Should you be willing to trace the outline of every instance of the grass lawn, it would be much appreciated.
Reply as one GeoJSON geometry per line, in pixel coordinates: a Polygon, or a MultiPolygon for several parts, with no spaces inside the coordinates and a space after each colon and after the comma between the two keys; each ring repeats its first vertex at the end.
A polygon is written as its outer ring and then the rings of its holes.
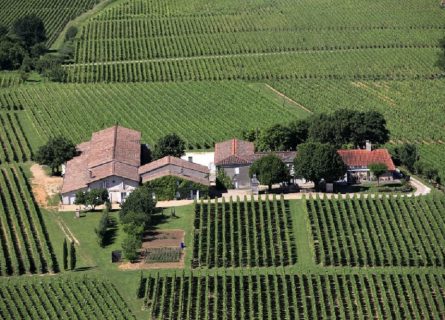
{"type": "MultiPolygon", "coordinates": [[[[105,248],[101,248],[98,244],[94,230],[97,226],[101,216],[101,212],[91,212],[80,218],[75,218],[75,214],[71,212],[65,212],[43,211],[46,225],[50,234],[51,239],[58,258],[59,263],[62,268],[62,247],[65,236],[59,225],[69,229],[80,244],[76,246],[77,254],[77,269],[75,272],[67,271],[62,271],[60,276],[68,276],[89,275],[110,280],[114,283],[119,291],[135,314],[140,319],[147,319],[148,315],[146,311],[141,310],[141,301],[136,299],[136,292],[140,275],[140,271],[121,271],[116,264],[111,263],[111,251],[121,249],[121,243],[125,236],[118,222],[118,212],[110,212],[111,219],[116,222],[116,229],[111,241],[105,248]]],[[[192,254],[192,244],[193,238],[192,234],[193,226],[193,206],[176,207],[176,218],[170,218],[170,209],[165,209],[163,214],[156,214],[153,220],[154,228],[159,230],[166,229],[183,229],[185,233],[186,255],[185,261],[186,269],[190,269],[192,254]]],[[[164,273],[181,272],[181,270],[143,270],[144,274],[153,273],[164,273]]]]}

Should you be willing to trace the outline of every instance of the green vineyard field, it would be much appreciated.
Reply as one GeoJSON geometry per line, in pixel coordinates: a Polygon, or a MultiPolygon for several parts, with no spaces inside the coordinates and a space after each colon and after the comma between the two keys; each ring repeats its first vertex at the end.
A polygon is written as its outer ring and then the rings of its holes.
{"type": "Polygon", "coordinates": [[[368,81],[312,80],[298,80],[296,81],[269,81],[270,85],[315,113],[329,113],[341,108],[347,108],[359,110],[377,110],[384,115],[391,133],[391,139],[395,141],[400,140],[421,143],[425,140],[430,141],[445,140],[445,116],[442,111],[443,105],[445,80],[368,81]]]}
{"type": "Polygon", "coordinates": [[[438,43],[443,34],[445,14],[431,1],[421,3],[411,0],[402,3],[383,1],[374,2],[342,0],[333,5],[323,0],[294,2],[287,0],[269,2],[257,1],[247,2],[223,1],[219,3],[202,0],[193,0],[186,4],[173,1],[145,0],[126,0],[101,12],[87,21],[81,30],[76,42],[75,64],[68,68],[69,75],[68,80],[72,82],[98,82],[167,81],[241,79],[245,80],[322,78],[373,79],[421,78],[435,76],[439,71],[434,66],[438,43]]]}
{"type": "Polygon", "coordinates": [[[284,105],[275,100],[275,96],[261,86],[257,87],[249,84],[229,82],[201,83],[137,84],[102,84],[90,85],[68,84],[48,84],[24,86],[3,90],[0,94],[0,109],[10,110],[20,108],[24,109],[38,133],[45,140],[48,136],[62,135],[71,139],[76,143],[88,140],[93,132],[116,123],[141,131],[143,140],[153,145],[160,136],[173,132],[181,136],[187,143],[189,148],[212,148],[214,142],[240,135],[243,129],[267,126],[307,116],[307,112],[295,106],[284,105]]]}
{"type": "Polygon", "coordinates": [[[194,229],[195,227],[192,268],[205,267],[211,268],[226,267],[237,267],[282,266],[295,264],[297,260],[296,247],[292,231],[292,222],[290,215],[289,203],[282,200],[265,200],[257,202],[245,199],[216,204],[209,202],[202,202],[196,205],[195,212],[194,229]]]}
{"type": "Polygon", "coordinates": [[[283,52],[262,54],[210,56],[206,57],[159,59],[151,60],[83,64],[75,64],[67,66],[68,81],[84,83],[93,82],[129,82],[144,81],[149,82],[219,80],[243,80],[252,81],[290,79],[360,79],[367,80],[390,79],[425,79],[438,76],[441,71],[435,65],[439,52],[438,48],[376,48],[378,49],[293,52],[283,52]]]}
{"type": "Polygon", "coordinates": [[[0,171],[0,275],[19,275],[27,273],[33,274],[38,273],[59,272],[58,263],[50,241],[49,236],[43,220],[42,214],[35,202],[29,185],[27,181],[22,168],[16,165],[2,165],[0,171]]]}
{"type": "Polygon", "coordinates": [[[422,197],[392,197],[374,198],[361,196],[345,199],[347,200],[311,198],[305,202],[311,225],[315,252],[315,262],[324,266],[415,266],[419,267],[428,266],[445,266],[445,219],[443,213],[445,209],[445,200],[443,196],[434,197],[430,196],[422,197]]]}
{"type": "Polygon", "coordinates": [[[3,281],[0,285],[0,318],[5,319],[47,319],[51,320],[64,319],[115,319],[126,320],[135,318],[124,301],[121,295],[116,289],[114,285],[107,281],[98,280],[87,278],[78,279],[50,278],[43,278],[38,280],[34,279],[15,281],[3,281]]]}
{"type": "Polygon", "coordinates": [[[0,112],[0,163],[15,161],[24,161],[31,160],[32,150],[29,142],[23,131],[23,128],[18,116],[17,112],[0,112]]]}
{"type": "Polygon", "coordinates": [[[0,24],[2,24],[9,27],[15,19],[31,14],[35,14],[43,20],[47,34],[47,44],[51,45],[69,21],[84,12],[93,7],[100,0],[0,0],[0,24]]]}
{"type": "Polygon", "coordinates": [[[185,319],[296,319],[442,319],[445,315],[445,294],[443,290],[445,283],[445,276],[441,274],[377,274],[361,275],[357,274],[337,275],[313,275],[309,274],[293,275],[272,273],[267,275],[248,275],[240,276],[218,275],[197,276],[191,275],[163,276],[152,276],[147,279],[147,287],[144,304],[151,314],[151,319],[185,319]]]}
{"type": "Polygon", "coordinates": [[[437,168],[439,172],[439,175],[442,186],[445,182],[445,144],[423,144],[419,146],[420,156],[421,160],[426,162],[437,168]]]}

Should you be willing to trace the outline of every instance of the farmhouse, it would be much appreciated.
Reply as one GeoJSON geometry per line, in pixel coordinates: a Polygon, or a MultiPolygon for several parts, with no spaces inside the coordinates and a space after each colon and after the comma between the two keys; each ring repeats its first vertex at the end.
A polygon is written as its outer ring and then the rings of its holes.
{"type": "Polygon", "coordinates": [[[73,204],[75,200],[75,196],[76,192],[86,190],[100,188],[108,189],[111,202],[121,202],[125,200],[126,196],[134,190],[139,184],[139,179],[138,169],[140,165],[141,151],[141,146],[140,142],[141,136],[140,132],[116,125],[92,134],[91,140],[77,146],[80,155],[67,162],[64,177],[61,194],[62,194],[62,204],[73,204]]]}
{"type": "Polygon", "coordinates": [[[372,176],[368,166],[374,163],[381,163],[386,165],[388,171],[380,177],[380,181],[389,181],[393,180],[394,173],[396,169],[391,157],[387,149],[379,149],[371,150],[370,146],[366,149],[344,150],[338,150],[338,152],[347,167],[347,183],[358,183],[372,180],[372,176]]]}
{"type": "MultiPolygon", "coordinates": [[[[254,142],[252,142],[236,139],[232,139],[215,144],[214,162],[217,167],[223,169],[228,176],[232,179],[236,189],[241,188],[251,188],[251,180],[249,176],[249,169],[254,161],[270,153],[264,152],[255,152],[254,142]]],[[[293,162],[296,155],[296,151],[282,151],[280,152],[273,152],[276,156],[280,157],[287,166],[292,170],[293,162]]]]}
{"type": "MultiPolygon", "coordinates": [[[[177,158],[169,156],[141,166],[141,132],[129,129],[117,125],[92,134],[91,140],[77,145],[77,149],[80,154],[66,163],[63,184],[61,193],[63,204],[74,204],[77,191],[85,191],[91,189],[104,188],[108,190],[110,201],[114,203],[122,203],[129,194],[142,182],[152,181],[167,176],[171,176],[209,187],[209,168],[177,158]]],[[[196,190],[192,190],[191,196],[200,195],[196,190]]]]}
{"type": "Polygon", "coordinates": [[[144,183],[167,177],[176,177],[178,186],[175,198],[187,197],[192,198],[199,198],[202,186],[209,187],[209,176],[210,170],[204,166],[172,156],[167,156],[142,166],[138,170],[142,183],[144,183]],[[188,181],[187,186],[186,195],[180,195],[184,188],[179,188],[180,181],[188,181]]]}

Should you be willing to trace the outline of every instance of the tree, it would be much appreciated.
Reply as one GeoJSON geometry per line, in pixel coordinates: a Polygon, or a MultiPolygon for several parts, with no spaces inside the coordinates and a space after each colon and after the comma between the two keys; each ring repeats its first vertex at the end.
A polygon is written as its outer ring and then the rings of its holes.
{"type": "Polygon", "coordinates": [[[67,242],[65,237],[63,244],[63,262],[64,270],[67,270],[68,268],[68,247],[67,242]]]}
{"type": "Polygon", "coordinates": [[[10,39],[4,38],[0,42],[0,70],[13,70],[18,69],[21,65],[26,55],[26,52],[20,44],[10,39]]]}
{"type": "Polygon", "coordinates": [[[277,124],[273,126],[262,131],[259,135],[256,141],[256,148],[261,151],[284,151],[292,149],[292,134],[289,128],[281,124],[277,124]]]}
{"type": "Polygon", "coordinates": [[[432,164],[425,162],[421,160],[418,160],[414,165],[414,171],[418,174],[423,176],[429,180],[431,182],[440,183],[440,176],[438,170],[432,164]]]}
{"type": "Polygon", "coordinates": [[[95,234],[96,232],[98,242],[101,247],[104,247],[105,244],[105,240],[109,223],[109,214],[108,209],[104,209],[100,220],[97,228],[95,228],[95,234]]]}
{"type": "Polygon", "coordinates": [[[140,248],[142,244],[142,242],[139,236],[136,236],[132,234],[127,234],[127,237],[123,240],[122,244],[123,254],[125,258],[131,262],[132,262],[136,261],[139,255],[138,256],[138,251],[140,248]]]}
{"type": "Polygon", "coordinates": [[[333,145],[319,143],[317,142],[310,142],[299,145],[297,155],[294,161],[294,171],[296,176],[305,178],[306,180],[313,181],[317,189],[321,180],[322,179],[331,183],[336,181],[345,175],[347,169],[336,149],[333,145]]]}
{"type": "Polygon", "coordinates": [[[352,144],[356,146],[364,146],[367,140],[376,144],[382,144],[387,142],[389,138],[389,132],[386,127],[386,122],[382,114],[374,111],[363,112],[345,109],[340,109],[329,115],[325,114],[316,115],[309,119],[310,125],[308,131],[308,138],[312,141],[333,144],[337,147],[348,144],[352,144]]]}
{"type": "Polygon", "coordinates": [[[75,270],[76,266],[77,259],[76,256],[76,251],[74,241],[71,241],[70,250],[70,268],[72,271],[75,270]]]}
{"type": "Polygon", "coordinates": [[[413,171],[414,169],[414,164],[418,161],[419,157],[417,146],[413,144],[406,143],[395,147],[392,151],[392,154],[395,161],[398,164],[406,166],[408,170],[413,171]]]}
{"type": "Polygon", "coordinates": [[[43,21],[37,16],[32,14],[19,18],[13,22],[12,28],[12,32],[16,37],[22,41],[26,49],[29,51],[31,47],[38,43],[43,42],[47,40],[45,27],[43,21]]]}
{"type": "Polygon", "coordinates": [[[0,25],[0,38],[1,38],[7,35],[8,31],[8,29],[5,25],[1,24],[0,25]]]}
{"type": "Polygon", "coordinates": [[[154,160],[167,156],[182,157],[185,153],[185,143],[179,136],[174,133],[165,136],[159,139],[154,148],[153,155],[154,160]]]}
{"type": "Polygon", "coordinates": [[[255,174],[260,183],[268,186],[269,192],[272,188],[272,184],[278,183],[289,180],[289,172],[286,166],[282,160],[275,155],[271,154],[263,157],[255,161],[252,165],[249,170],[249,174],[251,178],[255,174]]]}
{"type": "Polygon", "coordinates": [[[388,171],[388,170],[387,166],[383,163],[373,163],[368,165],[368,168],[371,172],[377,179],[378,184],[379,186],[379,180],[382,175],[388,171]]]}
{"type": "Polygon", "coordinates": [[[386,121],[383,115],[376,111],[368,111],[366,112],[359,112],[355,115],[354,120],[356,125],[352,137],[351,141],[356,145],[360,146],[364,146],[367,140],[374,144],[383,144],[389,141],[389,131],[386,127],[386,121]]]}
{"type": "Polygon", "coordinates": [[[109,201],[109,197],[108,190],[103,188],[98,188],[100,189],[92,189],[88,191],[78,191],[76,194],[75,204],[78,205],[83,205],[89,208],[94,211],[97,206],[104,204],[109,201]]]}
{"type": "Polygon", "coordinates": [[[153,198],[152,192],[146,186],[142,186],[137,188],[127,197],[125,202],[121,205],[120,218],[121,222],[125,224],[130,223],[137,220],[139,223],[143,223],[146,227],[149,223],[152,215],[155,211],[156,206],[156,202],[153,198]],[[133,213],[138,213],[137,218],[133,213]]]}
{"type": "Polygon", "coordinates": [[[223,168],[218,167],[217,171],[216,180],[216,189],[219,190],[224,190],[233,189],[234,187],[234,185],[231,178],[228,176],[223,168]]]}
{"type": "Polygon", "coordinates": [[[70,26],[67,30],[65,36],[65,41],[69,41],[73,40],[76,36],[78,32],[78,31],[77,27],[73,26],[70,26]]]}
{"type": "Polygon", "coordinates": [[[59,169],[62,164],[71,159],[76,155],[76,148],[74,144],[66,138],[62,137],[55,137],[49,139],[49,141],[38,149],[34,157],[35,161],[42,165],[46,165],[50,167],[53,175],[61,171],[59,169]]]}
{"type": "Polygon", "coordinates": [[[289,125],[291,144],[291,150],[296,150],[298,145],[303,143],[307,141],[308,137],[308,132],[310,125],[310,124],[307,120],[303,120],[299,119],[290,123],[289,125]]]}

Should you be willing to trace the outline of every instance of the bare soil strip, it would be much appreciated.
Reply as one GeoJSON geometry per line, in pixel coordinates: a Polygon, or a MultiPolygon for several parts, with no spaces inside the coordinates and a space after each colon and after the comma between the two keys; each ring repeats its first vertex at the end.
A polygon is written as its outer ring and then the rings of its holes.
{"type": "Polygon", "coordinates": [[[265,84],[265,86],[279,96],[283,98],[290,103],[304,110],[309,113],[313,114],[313,112],[297,102],[287,96],[274,88],[268,84],[265,84]]]}

